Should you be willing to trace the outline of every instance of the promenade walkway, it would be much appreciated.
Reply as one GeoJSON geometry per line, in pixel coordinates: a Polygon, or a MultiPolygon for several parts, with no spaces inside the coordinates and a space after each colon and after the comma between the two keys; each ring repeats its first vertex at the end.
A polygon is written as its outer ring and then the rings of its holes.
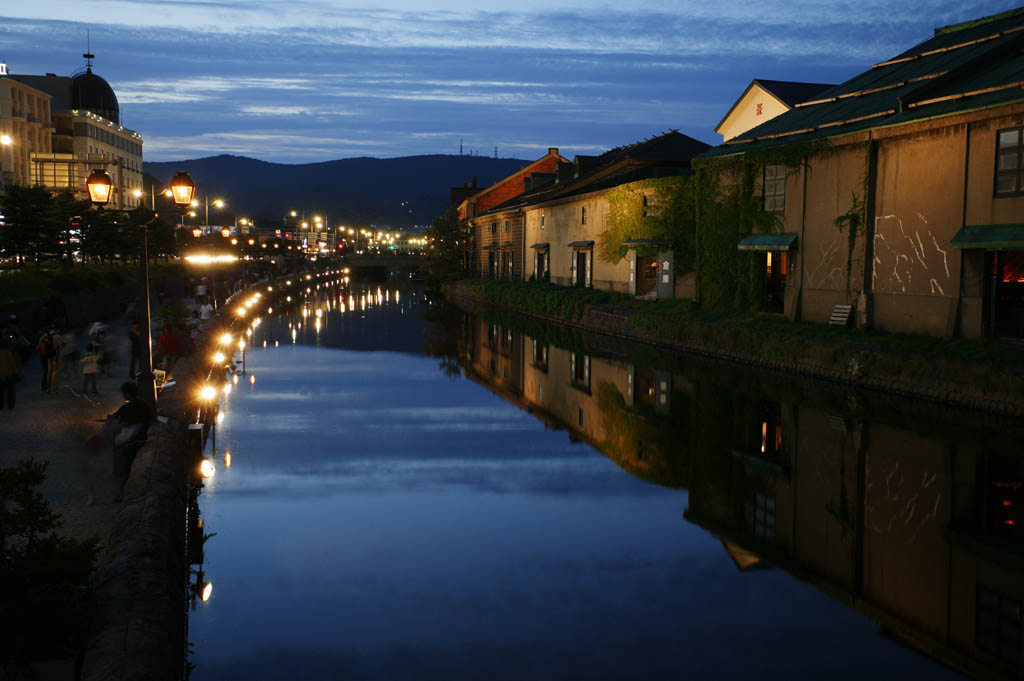
{"type": "MultiPolygon", "coordinates": [[[[82,377],[79,367],[73,373],[62,367],[59,391],[54,395],[40,390],[42,366],[34,353],[23,369],[23,377],[16,390],[16,408],[0,410],[0,466],[9,466],[19,460],[29,458],[47,462],[46,480],[40,490],[63,521],[65,535],[79,539],[95,537],[105,546],[119,506],[112,501],[115,494],[110,443],[89,447],[89,441],[99,434],[104,419],[123,403],[119,387],[128,377],[129,349],[125,325],[121,322],[112,328],[106,344],[114,349],[114,361],[109,368],[109,375],[99,375],[97,381],[99,396],[81,396],[82,377]]],[[[87,339],[79,337],[80,344],[87,339]]]]}

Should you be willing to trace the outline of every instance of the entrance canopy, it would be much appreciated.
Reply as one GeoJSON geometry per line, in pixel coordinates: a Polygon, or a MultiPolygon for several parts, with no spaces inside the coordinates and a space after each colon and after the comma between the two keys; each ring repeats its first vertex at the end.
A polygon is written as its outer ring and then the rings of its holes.
{"type": "Polygon", "coordinates": [[[966,226],[957,233],[951,241],[951,246],[963,249],[1011,250],[1024,250],[1024,222],[1014,224],[966,226]]]}
{"type": "Polygon", "coordinates": [[[549,242],[545,242],[541,243],[536,243],[532,245],[531,246],[532,249],[536,249],[541,250],[550,248],[549,247],[549,242]]]}
{"type": "Polygon", "coordinates": [[[776,233],[772,234],[751,234],[740,241],[738,245],[738,250],[747,251],[790,251],[795,249],[798,235],[795,233],[776,233]]]}
{"type": "Polygon", "coordinates": [[[577,241],[571,242],[567,245],[572,248],[588,248],[593,246],[595,241],[590,240],[588,241],[577,241]]]}

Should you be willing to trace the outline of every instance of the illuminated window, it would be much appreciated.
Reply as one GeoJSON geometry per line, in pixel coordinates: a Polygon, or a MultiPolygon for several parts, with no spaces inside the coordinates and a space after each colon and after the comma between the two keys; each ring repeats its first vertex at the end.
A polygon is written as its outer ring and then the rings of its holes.
{"type": "Polygon", "coordinates": [[[764,167],[763,196],[765,212],[774,213],[783,213],[785,210],[785,194],[786,172],[785,166],[778,165],[764,167]]]}
{"type": "Polygon", "coordinates": [[[775,536],[776,520],[776,500],[774,496],[770,496],[760,493],[755,493],[754,521],[754,533],[756,537],[768,540],[774,540],[775,536]]]}
{"type": "Polygon", "coordinates": [[[542,213],[540,216],[540,227],[543,228],[545,227],[545,215],[542,213]]]}
{"type": "Polygon", "coordinates": [[[533,346],[533,366],[539,370],[546,373],[548,370],[548,351],[549,349],[547,344],[542,344],[535,340],[533,346]]]}
{"type": "Polygon", "coordinates": [[[1022,152],[1024,152],[1024,141],[1022,135],[1024,128],[1019,127],[999,131],[997,135],[997,144],[995,190],[995,195],[1005,195],[1021,193],[1024,189],[1022,182],[1022,176],[1024,176],[1024,163],[1022,163],[1022,152]]]}
{"type": "Polygon", "coordinates": [[[586,206],[582,206],[581,209],[581,224],[586,224],[587,220],[587,210],[586,206]]]}
{"type": "Polygon", "coordinates": [[[1019,665],[1021,652],[1021,630],[1022,610],[1020,601],[1009,598],[983,587],[977,589],[975,642],[978,648],[1012,665],[1019,665]]]}

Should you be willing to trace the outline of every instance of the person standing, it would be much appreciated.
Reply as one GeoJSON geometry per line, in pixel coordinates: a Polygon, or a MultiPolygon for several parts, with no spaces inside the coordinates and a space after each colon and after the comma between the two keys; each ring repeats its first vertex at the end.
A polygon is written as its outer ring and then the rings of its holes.
{"type": "Polygon", "coordinates": [[[129,368],[129,378],[134,378],[142,369],[142,361],[143,354],[146,350],[143,346],[143,340],[139,326],[138,321],[132,321],[129,331],[129,337],[131,353],[129,368]]]}
{"type": "Polygon", "coordinates": [[[13,410],[15,405],[15,385],[20,379],[20,364],[14,350],[14,345],[4,338],[0,338],[0,409],[4,408],[5,402],[8,410],[13,410]]]}
{"type": "Polygon", "coordinates": [[[61,329],[55,326],[50,330],[50,343],[52,350],[52,354],[47,359],[47,389],[50,394],[55,394],[58,392],[60,383],[60,369],[63,345],[61,329]]]}
{"type": "Polygon", "coordinates": [[[204,301],[199,311],[200,319],[204,326],[212,317],[214,312],[214,308],[208,296],[204,301]]]}
{"type": "Polygon", "coordinates": [[[55,353],[52,342],[51,330],[49,328],[40,338],[36,348],[41,364],[42,373],[41,380],[41,391],[45,392],[48,390],[49,378],[49,359],[55,355],[55,353]]]}
{"type": "Polygon", "coordinates": [[[82,366],[83,380],[82,394],[89,395],[91,386],[91,394],[98,395],[97,382],[97,375],[99,368],[100,355],[95,350],[94,346],[91,343],[87,345],[85,353],[80,361],[82,366]]]}

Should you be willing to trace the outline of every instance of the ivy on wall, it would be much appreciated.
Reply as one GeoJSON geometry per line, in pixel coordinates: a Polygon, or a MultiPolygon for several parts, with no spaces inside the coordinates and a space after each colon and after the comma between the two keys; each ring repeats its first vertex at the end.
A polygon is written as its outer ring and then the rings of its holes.
{"type": "MultiPolygon", "coordinates": [[[[607,230],[598,237],[597,254],[604,262],[617,263],[629,250],[623,243],[636,239],[670,240],[675,243],[675,265],[678,272],[692,271],[694,264],[695,217],[694,206],[694,176],[677,176],[676,177],[645,179],[618,186],[606,195],[609,205],[607,230]]],[[[656,256],[662,247],[643,247],[636,250],[640,256],[656,256]]]]}
{"type": "Polygon", "coordinates": [[[764,294],[764,259],[757,254],[737,250],[739,241],[752,233],[769,233],[783,231],[780,218],[763,210],[760,188],[764,167],[772,165],[786,166],[788,175],[796,174],[811,158],[822,154],[830,147],[826,139],[776,148],[750,151],[740,155],[697,161],[694,197],[695,229],[695,268],[697,272],[698,301],[706,307],[734,311],[755,311],[760,309],[764,294]]]}

